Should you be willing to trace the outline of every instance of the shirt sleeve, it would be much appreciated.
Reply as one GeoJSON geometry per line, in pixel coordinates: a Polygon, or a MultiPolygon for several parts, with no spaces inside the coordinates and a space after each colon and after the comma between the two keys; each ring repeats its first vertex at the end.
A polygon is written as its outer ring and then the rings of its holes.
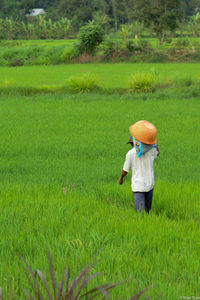
{"type": "Polygon", "coordinates": [[[129,151],[126,155],[125,164],[124,162],[123,169],[124,171],[129,172],[129,171],[131,167],[131,163],[130,154],[129,151]]]}

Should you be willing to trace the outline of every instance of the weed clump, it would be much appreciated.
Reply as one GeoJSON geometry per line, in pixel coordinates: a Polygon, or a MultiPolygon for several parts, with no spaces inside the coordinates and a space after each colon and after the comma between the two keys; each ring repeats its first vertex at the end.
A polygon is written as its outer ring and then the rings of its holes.
{"type": "Polygon", "coordinates": [[[87,73],[79,77],[71,77],[69,81],[69,87],[71,91],[76,93],[89,92],[93,90],[98,88],[97,80],[97,76],[89,73],[87,73]]]}
{"type": "Polygon", "coordinates": [[[151,93],[155,91],[156,81],[156,76],[155,74],[147,73],[137,73],[139,74],[132,75],[130,80],[129,83],[129,88],[131,92],[138,93],[151,93]]]}

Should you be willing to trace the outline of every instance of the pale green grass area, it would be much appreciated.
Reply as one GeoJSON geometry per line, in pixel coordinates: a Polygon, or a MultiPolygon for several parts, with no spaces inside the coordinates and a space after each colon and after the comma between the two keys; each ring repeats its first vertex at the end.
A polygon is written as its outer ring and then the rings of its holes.
{"type": "MultiPolygon", "coordinates": [[[[6,42],[6,46],[12,46],[16,47],[20,46],[45,46],[49,47],[54,46],[69,46],[78,41],[79,40],[75,38],[74,39],[70,39],[50,40],[11,40],[1,41],[3,46],[6,42]]],[[[170,43],[165,42],[160,46],[159,42],[157,38],[142,38],[139,40],[145,40],[149,42],[154,48],[160,48],[162,49],[171,47],[170,43]]],[[[183,39],[187,41],[189,40],[191,43],[196,45],[200,42],[200,38],[198,36],[197,38],[191,37],[184,37],[183,39]]],[[[116,38],[114,36],[113,40],[121,42],[122,40],[120,37],[116,38]]],[[[178,38],[171,38],[171,41],[175,42],[178,38]]],[[[129,40],[135,41],[135,39],[133,38],[129,38],[129,40]]],[[[106,38],[110,39],[110,36],[106,38]]],[[[1,47],[1,42],[0,45],[1,47]]]]}
{"type": "Polygon", "coordinates": [[[25,87],[58,86],[67,85],[70,77],[73,76],[80,76],[86,73],[91,73],[97,75],[99,79],[99,86],[106,88],[127,88],[131,75],[132,74],[140,72],[157,72],[161,81],[174,80],[179,79],[190,78],[194,79],[200,76],[200,65],[198,64],[146,64],[141,64],[122,63],[118,64],[75,64],[52,66],[37,66],[17,67],[13,68],[9,67],[0,67],[0,87],[25,87]]]}
{"type": "MultiPolygon", "coordinates": [[[[33,46],[45,46],[49,47],[53,46],[67,46],[72,44],[78,40],[74,39],[65,39],[67,40],[61,39],[63,40],[10,40],[2,41],[2,45],[4,46],[6,42],[6,46],[9,47],[20,47],[24,46],[26,47],[33,46]]],[[[0,46],[1,48],[1,44],[0,42],[0,46]]]]}
{"type": "Polygon", "coordinates": [[[99,271],[103,274],[98,282],[115,282],[125,279],[130,279],[115,291],[113,299],[131,295],[148,286],[156,284],[146,295],[160,296],[162,300],[173,300],[183,296],[199,296],[200,272],[199,252],[200,218],[199,153],[199,118],[200,104],[199,100],[183,100],[179,99],[152,101],[133,100],[130,96],[77,95],[79,96],[54,96],[0,98],[0,125],[1,129],[0,158],[0,204],[1,208],[0,221],[1,226],[0,235],[1,244],[0,253],[0,285],[6,293],[9,285],[19,295],[22,287],[27,287],[27,281],[25,277],[20,256],[24,256],[33,268],[48,272],[46,248],[49,247],[58,276],[65,265],[70,266],[72,277],[85,265],[105,241],[106,243],[98,256],[102,261],[95,267],[94,272],[99,271]],[[146,119],[154,123],[158,130],[158,142],[161,154],[155,161],[155,174],[156,182],[152,210],[150,216],[140,216],[134,212],[133,199],[130,184],[130,173],[127,177],[123,186],[118,185],[117,180],[121,172],[126,153],[130,148],[126,143],[129,138],[128,126],[139,119],[146,119]]]}

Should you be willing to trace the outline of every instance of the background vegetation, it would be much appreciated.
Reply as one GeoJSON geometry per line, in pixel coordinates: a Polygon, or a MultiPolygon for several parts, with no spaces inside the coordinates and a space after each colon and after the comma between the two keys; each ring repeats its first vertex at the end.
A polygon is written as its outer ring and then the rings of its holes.
{"type": "MultiPolygon", "coordinates": [[[[104,0],[99,1],[93,0],[87,0],[83,2],[79,0],[59,0],[55,1],[49,0],[44,1],[32,0],[27,1],[21,0],[16,1],[12,0],[2,0],[0,4],[0,38],[7,39],[40,39],[65,38],[78,32],[80,27],[93,20],[94,23],[102,26],[106,33],[111,32],[118,32],[124,24],[130,26],[129,31],[136,39],[140,36],[145,37],[157,37],[161,45],[169,35],[178,36],[184,36],[188,35],[199,36],[199,25],[200,17],[199,13],[200,7],[200,1],[177,0],[179,1],[169,0],[165,1],[161,0],[148,1],[144,0],[122,0],[124,1],[114,0],[110,1],[104,0]],[[43,8],[45,13],[36,17],[32,15],[32,8],[43,8]]],[[[123,32],[126,36],[126,28],[123,32]]]]}

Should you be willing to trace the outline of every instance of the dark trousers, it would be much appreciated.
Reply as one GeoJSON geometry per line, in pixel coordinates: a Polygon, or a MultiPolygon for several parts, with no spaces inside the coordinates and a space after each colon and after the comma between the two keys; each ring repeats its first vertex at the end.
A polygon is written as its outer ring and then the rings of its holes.
{"type": "Polygon", "coordinates": [[[145,209],[145,210],[148,214],[150,210],[152,205],[153,191],[153,189],[148,192],[133,192],[135,203],[135,208],[136,212],[139,211],[141,211],[145,209]]]}

